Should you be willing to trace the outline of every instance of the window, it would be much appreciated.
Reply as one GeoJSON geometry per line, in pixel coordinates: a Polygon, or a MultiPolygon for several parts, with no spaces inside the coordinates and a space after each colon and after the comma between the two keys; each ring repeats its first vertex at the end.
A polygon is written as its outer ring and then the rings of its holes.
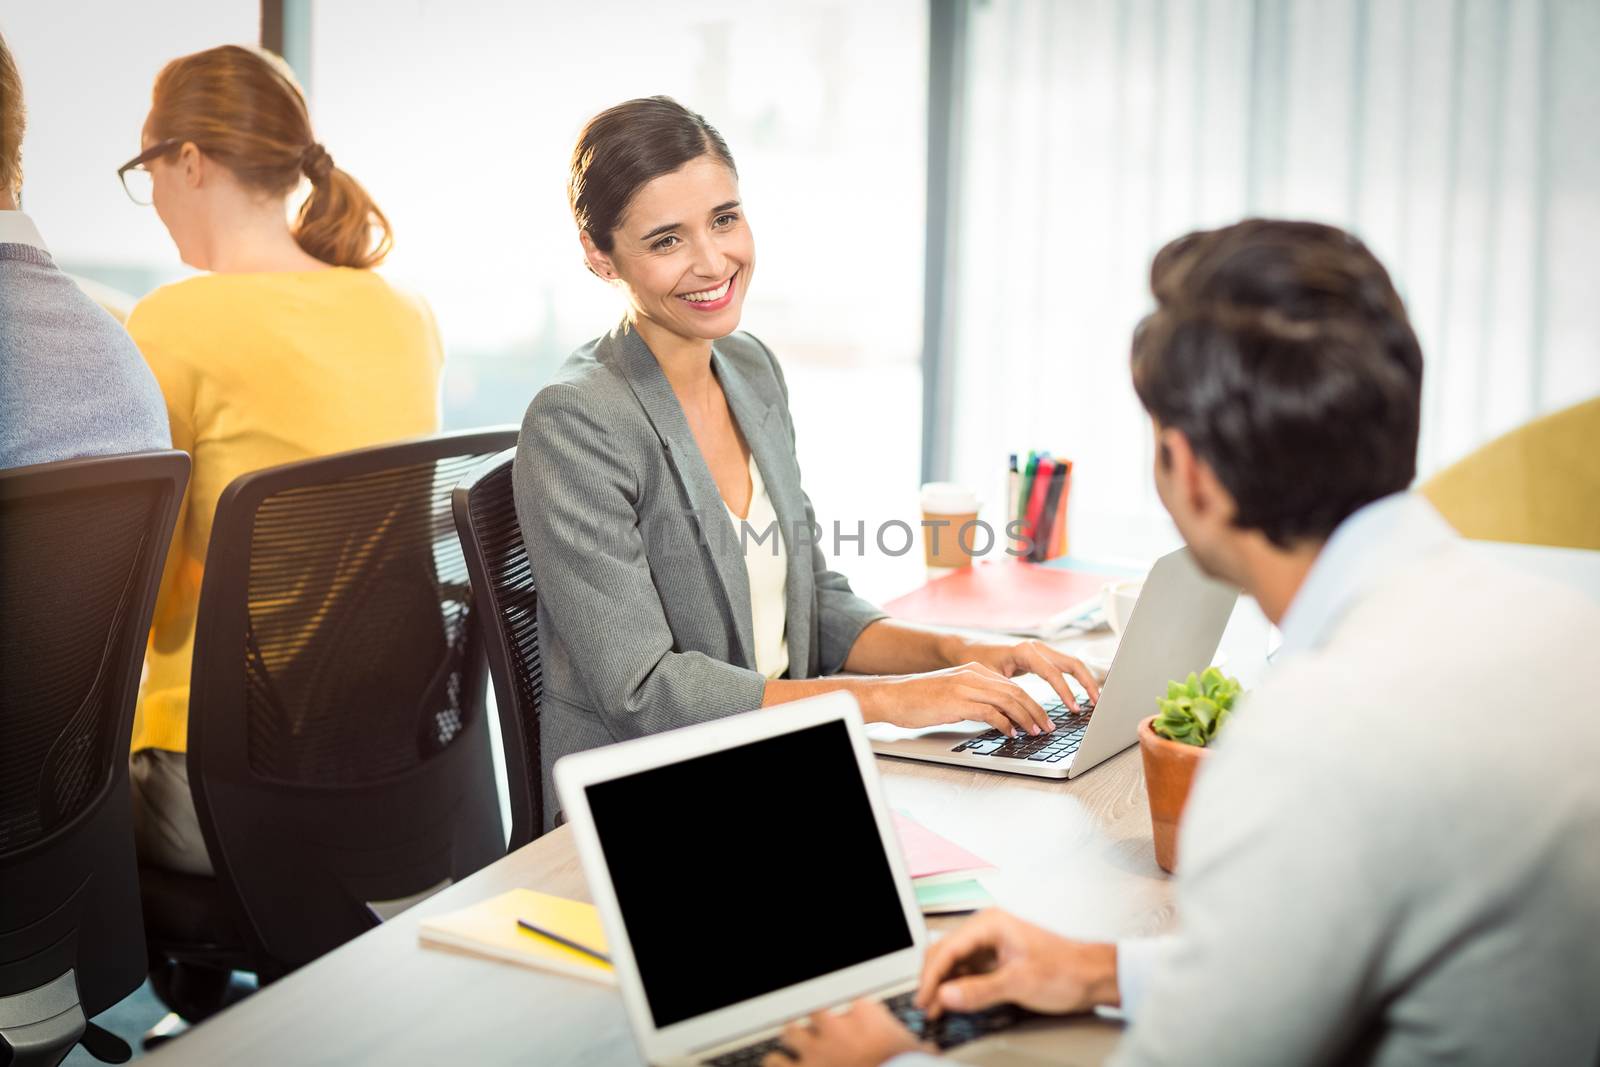
{"type": "Polygon", "coordinates": [[[121,3],[64,6],[45,3],[7,5],[0,25],[22,76],[29,123],[23,146],[24,177],[23,206],[36,223],[61,269],[138,298],[159,284],[189,274],[153,209],[131,204],[114,175],[117,167],[138,152],[155,76],[166,62],[183,54],[226,43],[255,44],[259,34],[260,9],[257,0],[169,0],[157,17],[144,5],[121,3]]]}
{"type": "Polygon", "coordinates": [[[973,484],[996,486],[1006,451],[1045,446],[1074,459],[1074,551],[1148,556],[1177,541],[1153,493],[1149,427],[1128,380],[1127,356],[1132,327],[1149,307],[1148,266],[1154,251],[1176,235],[1254,214],[1316,219],[1353,229],[1392,271],[1423,345],[1426,363],[1420,470],[1423,477],[1514,425],[1600,392],[1600,302],[1594,301],[1590,252],[1600,241],[1600,163],[1592,128],[1600,93],[1600,69],[1589,54],[1600,32],[1600,8],[1575,4],[1399,3],[1253,4],[1249,2],[1066,4],[1043,0],[994,0],[972,7],[956,337],[954,471],[973,484]]]}

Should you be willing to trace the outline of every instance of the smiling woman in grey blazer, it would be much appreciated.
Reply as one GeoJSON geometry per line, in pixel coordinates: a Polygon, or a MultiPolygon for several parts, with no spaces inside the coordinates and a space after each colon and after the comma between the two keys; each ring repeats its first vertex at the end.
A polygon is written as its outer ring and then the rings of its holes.
{"type": "Polygon", "coordinates": [[[1009,732],[1049,730],[1048,716],[1010,677],[1040,673],[1070,705],[1069,672],[1097,696],[1093,678],[1079,661],[1039,642],[980,643],[895,622],[855,595],[815,545],[815,513],[802,487],[785,379],[773,353],[755,337],[735,332],[756,263],[731,152],[705,119],[662,96],[619,104],[590,120],[573,153],[569,194],[588,268],[627,297],[627,316],[615,329],[576,351],[534,399],[524,419],[514,471],[516,506],[537,589],[544,691],[540,730],[549,812],[548,769],[563,754],[841,688],[854,692],[866,719],[915,726],[978,719],[1009,732]]]}

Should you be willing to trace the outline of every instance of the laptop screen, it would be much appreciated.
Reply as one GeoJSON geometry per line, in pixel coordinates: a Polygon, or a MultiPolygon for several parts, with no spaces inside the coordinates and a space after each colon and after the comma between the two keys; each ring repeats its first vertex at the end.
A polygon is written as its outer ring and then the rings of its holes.
{"type": "Polygon", "coordinates": [[[913,942],[845,724],[833,721],[586,787],[587,799],[655,1026],[661,1028],[912,946],[913,942]]]}

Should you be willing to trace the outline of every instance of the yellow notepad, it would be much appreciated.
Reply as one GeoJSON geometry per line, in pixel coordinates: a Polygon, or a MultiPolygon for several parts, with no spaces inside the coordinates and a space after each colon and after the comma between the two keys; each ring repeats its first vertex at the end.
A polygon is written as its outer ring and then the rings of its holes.
{"type": "Polygon", "coordinates": [[[593,905],[519,888],[464,909],[421,921],[420,934],[421,943],[440,945],[606,984],[616,983],[612,966],[518,926],[519,918],[604,953],[608,951],[601,920],[593,905]]]}

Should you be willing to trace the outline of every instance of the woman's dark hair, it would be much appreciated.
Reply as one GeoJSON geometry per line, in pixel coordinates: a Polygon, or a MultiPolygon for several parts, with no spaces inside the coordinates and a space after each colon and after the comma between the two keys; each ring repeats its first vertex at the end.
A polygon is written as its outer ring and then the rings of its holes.
{"type": "Polygon", "coordinates": [[[577,224],[601,251],[609,253],[614,246],[613,234],[632,199],[647,182],[674,171],[693,160],[708,154],[737,174],[732,156],[722,136],[702,117],[667,96],[633,99],[604,110],[589,121],[581,132],[571,158],[569,180],[569,201],[577,224]]]}
{"type": "Polygon", "coordinates": [[[1306,540],[1324,541],[1343,520],[1366,504],[1409,486],[1415,475],[1423,357],[1402,302],[1383,266],[1358,239],[1336,228],[1315,223],[1252,219],[1219,230],[1196,232],[1169,243],[1154,257],[1150,285],[1158,305],[1133,334],[1132,363],[1134,387],[1145,408],[1161,427],[1180,430],[1236,501],[1235,526],[1258,530],[1281,549],[1306,540]]]}

